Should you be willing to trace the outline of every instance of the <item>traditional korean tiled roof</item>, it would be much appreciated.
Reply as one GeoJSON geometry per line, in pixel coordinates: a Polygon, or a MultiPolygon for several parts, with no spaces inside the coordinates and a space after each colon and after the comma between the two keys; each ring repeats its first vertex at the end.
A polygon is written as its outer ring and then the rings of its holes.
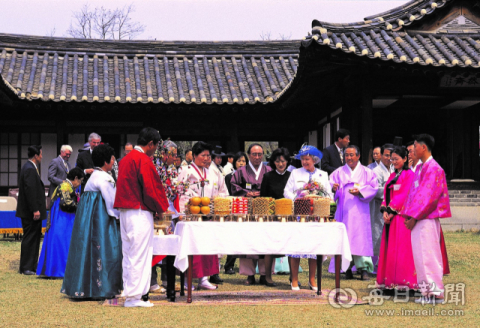
{"type": "Polygon", "coordinates": [[[0,73],[6,86],[22,99],[52,101],[143,103],[230,104],[249,104],[273,102],[293,78],[297,69],[299,46],[299,41],[246,41],[224,42],[176,42],[154,41],[102,41],[0,34],[0,73]]]}
{"type": "Polygon", "coordinates": [[[356,56],[398,63],[452,67],[465,67],[480,68],[480,26],[462,16],[434,31],[425,32],[409,30],[405,27],[446,6],[455,0],[414,0],[402,6],[378,15],[367,17],[364,22],[347,24],[334,24],[322,22],[316,20],[312,21],[312,35],[306,37],[301,46],[308,47],[312,42],[356,56]]]}

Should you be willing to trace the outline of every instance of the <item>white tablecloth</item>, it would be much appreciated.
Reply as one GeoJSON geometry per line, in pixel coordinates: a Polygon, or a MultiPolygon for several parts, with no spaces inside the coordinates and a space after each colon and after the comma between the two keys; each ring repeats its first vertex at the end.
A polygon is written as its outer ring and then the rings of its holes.
{"type": "Polygon", "coordinates": [[[156,235],[154,236],[153,247],[153,255],[176,255],[179,248],[179,240],[180,240],[179,236],[175,235],[166,235],[160,236],[156,235]]]}
{"type": "Polygon", "coordinates": [[[335,222],[326,223],[270,222],[259,223],[255,222],[178,222],[175,231],[175,235],[179,236],[179,244],[174,266],[183,272],[188,268],[188,255],[234,254],[249,254],[253,255],[272,254],[303,254],[342,255],[342,270],[346,271],[352,259],[348,238],[344,224],[335,222]]]}

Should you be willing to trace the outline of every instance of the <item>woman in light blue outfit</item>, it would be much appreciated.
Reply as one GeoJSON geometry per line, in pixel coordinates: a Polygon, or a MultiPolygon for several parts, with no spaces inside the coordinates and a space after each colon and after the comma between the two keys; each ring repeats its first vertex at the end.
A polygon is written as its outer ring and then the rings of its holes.
{"type": "Polygon", "coordinates": [[[57,187],[52,195],[52,204],[47,223],[47,229],[44,239],[37,269],[37,275],[42,276],[56,278],[63,278],[67,261],[71,237],[78,201],[78,194],[74,191],[80,185],[84,177],[84,172],[79,168],[75,168],[70,170],[65,181],[57,187]]]}
{"type": "MultiPolygon", "coordinates": [[[[316,147],[305,145],[294,158],[301,160],[302,168],[293,170],[286,185],[284,192],[284,197],[293,200],[297,198],[301,198],[309,194],[316,194],[331,198],[331,187],[328,178],[328,173],[315,167],[320,161],[323,155],[316,147]],[[314,182],[318,189],[310,189],[314,182]]],[[[308,258],[309,268],[309,285],[310,289],[316,291],[318,290],[315,279],[317,260],[316,255],[308,254],[306,255],[289,255],[291,263],[291,286],[292,290],[296,291],[300,290],[298,282],[298,274],[300,258],[308,258]]]]}

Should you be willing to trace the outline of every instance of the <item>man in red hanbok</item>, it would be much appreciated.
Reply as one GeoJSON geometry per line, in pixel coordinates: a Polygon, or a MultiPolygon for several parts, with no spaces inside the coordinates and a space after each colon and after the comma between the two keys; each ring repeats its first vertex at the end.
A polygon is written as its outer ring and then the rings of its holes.
{"type": "Polygon", "coordinates": [[[434,138],[426,133],[417,136],[414,144],[415,156],[423,161],[417,170],[415,179],[411,187],[409,195],[401,214],[407,218],[405,222],[406,227],[411,230],[411,236],[414,261],[417,274],[417,282],[423,297],[415,301],[419,302],[434,303],[436,298],[443,298],[444,294],[443,276],[444,272],[444,257],[441,244],[442,238],[441,226],[439,219],[451,217],[450,205],[446,179],[444,171],[431,155],[434,144],[434,138]]]}
{"type": "Polygon", "coordinates": [[[152,128],[144,128],[140,133],[137,141],[138,145],[127,155],[122,160],[122,165],[120,165],[114,207],[120,210],[120,219],[123,260],[122,264],[124,289],[123,293],[126,298],[125,307],[150,307],[154,305],[143,297],[150,291],[151,267],[153,251],[153,243],[154,225],[153,220],[155,213],[164,213],[168,208],[169,204],[160,178],[151,159],[157,148],[160,141],[160,133],[152,128]]]}

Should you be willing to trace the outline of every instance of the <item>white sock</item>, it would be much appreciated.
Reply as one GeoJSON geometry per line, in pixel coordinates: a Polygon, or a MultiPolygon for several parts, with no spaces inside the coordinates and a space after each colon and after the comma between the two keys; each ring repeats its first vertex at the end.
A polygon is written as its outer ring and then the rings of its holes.
{"type": "Polygon", "coordinates": [[[199,282],[200,284],[206,281],[208,282],[207,279],[208,281],[208,277],[204,276],[206,277],[199,278],[199,282]]]}

